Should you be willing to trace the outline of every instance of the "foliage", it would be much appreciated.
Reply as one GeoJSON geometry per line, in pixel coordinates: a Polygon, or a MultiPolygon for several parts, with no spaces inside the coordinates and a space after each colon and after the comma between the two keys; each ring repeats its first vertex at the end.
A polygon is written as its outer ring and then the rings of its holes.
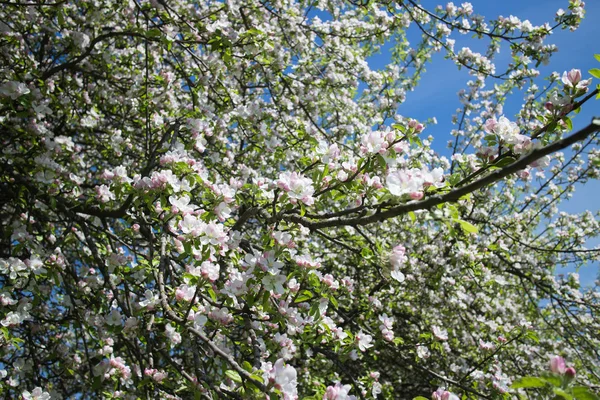
{"type": "Polygon", "coordinates": [[[160,0],[19,2],[5,1],[0,9],[0,302],[0,393],[7,398],[266,398],[306,399],[395,398],[473,399],[532,398],[592,399],[600,384],[599,290],[581,287],[576,273],[555,277],[556,267],[578,268],[599,258],[598,250],[583,247],[600,230],[596,213],[559,213],[559,204],[580,185],[599,177],[598,120],[575,132],[571,118],[596,94],[591,79],[575,69],[540,80],[538,67],[549,62],[557,47],[546,42],[554,29],[576,29],[584,15],[583,1],[571,0],[551,24],[537,26],[514,17],[485,20],[467,3],[429,10],[414,0],[388,1],[314,0],[252,0],[208,1],[160,0]],[[434,120],[420,121],[398,113],[434,54],[441,52],[471,79],[461,93],[447,152],[432,146],[445,140],[434,120]],[[567,357],[578,377],[567,382],[545,372],[550,354],[567,357]],[[524,96],[518,115],[504,117],[503,104],[514,95],[524,96]],[[480,41],[481,53],[454,45],[465,35],[480,41]],[[370,60],[383,49],[391,54],[388,65],[376,70],[370,60]],[[494,65],[497,53],[511,53],[511,63],[494,65]]]}

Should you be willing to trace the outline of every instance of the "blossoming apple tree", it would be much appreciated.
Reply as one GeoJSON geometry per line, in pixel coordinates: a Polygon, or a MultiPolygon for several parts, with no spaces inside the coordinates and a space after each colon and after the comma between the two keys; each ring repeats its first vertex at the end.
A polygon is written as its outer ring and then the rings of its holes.
{"type": "Polygon", "coordinates": [[[598,288],[582,288],[576,275],[556,276],[559,266],[578,267],[598,259],[599,251],[584,245],[600,231],[596,213],[561,213],[559,206],[579,185],[599,177],[599,119],[575,131],[571,118],[594,100],[600,70],[556,72],[543,81],[536,68],[551,61],[553,30],[576,29],[585,13],[582,0],[568,0],[551,23],[537,26],[515,17],[484,18],[468,3],[427,8],[415,0],[234,0],[222,1],[147,0],[6,0],[0,8],[0,392],[6,398],[43,399],[68,398],[413,399],[593,398],[600,384],[600,305],[598,288]],[[469,78],[450,132],[398,112],[434,55],[441,52],[469,78]],[[390,51],[389,64],[377,70],[366,61],[384,46],[390,51]],[[515,95],[524,99],[517,116],[503,113],[504,101],[515,95]],[[465,35],[478,42],[481,52],[456,45],[465,35]],[[513,57],[504,68],[494,64],[498,53],[513,57]]]}

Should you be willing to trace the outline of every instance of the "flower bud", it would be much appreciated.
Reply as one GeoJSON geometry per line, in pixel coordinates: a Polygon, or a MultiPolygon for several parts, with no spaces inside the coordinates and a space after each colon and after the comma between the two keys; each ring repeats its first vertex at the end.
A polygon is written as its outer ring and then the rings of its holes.
{"type": "Polygon", "coordinates": [[[562,375],[565,374],[566,370],[566,366],[564,358],[563,358],[559,356],[555,356],[551,358],[550,363],[550,369],[553,373],[562,375]]]}

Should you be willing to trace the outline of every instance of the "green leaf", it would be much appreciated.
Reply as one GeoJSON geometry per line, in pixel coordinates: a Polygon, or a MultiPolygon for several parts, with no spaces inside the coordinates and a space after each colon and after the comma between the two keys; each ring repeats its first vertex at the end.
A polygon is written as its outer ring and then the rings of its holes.
{"type": "Polygon", "coordinates": [[[449,178],[448,176],[448,182],[449,182],[451,186],[456,186],[460,181],[462,177],[461,176],[459,173],[454,173],[456,174],[452,174],[449,178]]]}
{"type": "Polygon", "coordinates": [[[466,221],[462,220],[457,220],[463,230],[467,233],[478,233],[478,231],[479,231],[477,227],[466,221]]]}
{"type": "Polygon", "coordinates": [[[294,300],[294,303],[300,303],[308,300],[313,298],[314,296],[311,291],[305,290],[294,300]]]}
{"type": "Polygon", "coordinates": [[[514,382],[510,387],[514,389],[525,388],[540,388],[546,386],[547,382],[543,379],[536,377],[530,376],[526,376],[528,377],[523,377],[514,382]]]}
{"type": "Polygon", "coordinates": [[[562,119],[565,123],[569,131],[571,131],[573,128],[572,122],[570,118],[566,117],[562,119]]]}
{"type": "Polygon", "coordinates": [[[410,218],[413,223],[416,222],[416,216],[414,212],[410,211],[408,214],[410,218]]]}
{"type": "Polygon", "coordinates": [[[555,394],[560,397],[561,397],[566,400],[573,400],[573,396],[566,392],[562,389],[558,388],[554,388],[554,394],[555,394]]]}
{"type": "Polygon", "coordinates": [[[336,298],[335,299],[335,295],[333,295],[329,297],[330,304],[336,309],[339,307],[339,304],[336,298]]]}
{"type": "Polygon", "coordinates": [[[150,38],[162,36],[162,32],[157,28],[152,28],[154,29],[151,29],[146,32],[146,36],[150,38]]]}
{"type": "Polygon", "coordinates": [[[361,251],[361,255],[366,259],[370,259],[373,255],[373,253],[368,247],[364,247],[361,251]]]}
{"type": "Polygon", "coordinates": [[[99,377],[94,377],[92,384],[92,389],[97,390],[101,388],[102,386],[102,382],[101,377],[97,376],[99,377]]]}
{"type": "Polygon", "coordinates": [[[486,141],[487,145],[490,146],[495,146],[497,143],[497,139],[496,135],[488,135],[484,137],[484,141],[486,141]]]}
{"type": "Polygon", "coordinates": [[[380,154],[377,154],[376,157],[376,159],[380,167],[380,168],[385,170],[387,168],[387,164],[384,157],[380,154]]]}
{"type": "Polygon", "coordinates": [[[596,78],[600,78],[600,69],[596,68],[593,68],[588,71],[592,76],[596,78]]]}
{"type": "Polygon", "coordinates": [[[457,220],[459,219],[459,213],[458,208],[454,205],[449,203],[448,208],[450,212],[450,217],[451,215],[452,219],[457,220]]]}
{"type": "Polygon", "coordinates": [[[596,60],[600,62],[600,54],[595,54],[594,56],[596,60]]]}
{"type": "Polygon", "coordinates": [[[513,163],[513,162],[517,160],[513,157],[508,156],[501,159],[492,165],[502,168],[503,167],[513,163]]]}
{"type": "Polygon", "coordinates": [[[414,400],[428,400],[428,399],[422,396],[418,396],[414,398],[412,399],[414,400]]]}
{"type": "Polygon", "coordinates": [[[534,331],[530,330],[529,329],[525,335],[525,337],[535,342],[535,343],[539,343],[539,341],[540,341],[538,336],[534,331]]]}
{"type": "Polygon", "coordinates": [[[253,371],[253,367],[252,366],[248,361],[244,361],[242,364],[242,366],[246,371],[251,372],[253,371]]]}
{"type": "MultiPolygon", "coordinates": [[[[558,376],[551,373],[545,373],[543,374],[542,375],[543,379],[550,384],[556,387],[561,387],[563,382],[562,383],[562,379],[558,376]]],[[[539,343],[539,340],[536,342],[539,343]]]]}
{"type": "Polygon", "coordinates": [[[576,400],[600,400],[600,396],[597,395],[591,392],[587,387],[581,386],[576,386],[578,387],[573,387],[572,392],[576,400]]]}
{"type": "Polygon", "coordinates": [[[225,375],[234,381],[237,382],[241,383],[242,381],[242,379],[238,372],[233,370],[227,370],[225,373],[225,375]]]}
{"type": "Polygon", "coordinates": [[[208,286],[207,291],[212,300],[215,302],[217,301],[217,297],[215,292],[214,291],[210,286],[209,288],[208,286]]]}

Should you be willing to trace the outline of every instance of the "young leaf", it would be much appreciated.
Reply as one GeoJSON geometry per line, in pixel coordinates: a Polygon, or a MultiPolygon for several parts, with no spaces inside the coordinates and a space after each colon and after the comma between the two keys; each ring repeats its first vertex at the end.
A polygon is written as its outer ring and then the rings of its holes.
{"type": "Polygon", "coordinates": [[[596,78],[600,78],[600,69],[596,68],[593,68],[588,71],[592,76],[596,78]]]}
{"type": "Polygon", "coordinates": [[[240,383],[242,382],[242,379],[238,372],[233,370],[227,370],[225,373],[225,375],[234,381],[240,383]]]}
{"type": "Polygon", "coordinates": [[[578,387],[573,387],[572,392],[576,400],[600,400],[600,396],[597,395],[590,391],[587,387],[581,386],[576,386],[578,387]]]}
{"type": "Polygon", "coordinates": [[[545,380],[537,377],[530,376],[526,376],[519,379],[514,382],[510,387],[514,389],[525,388],[539,388],[543,387],[547,384],[545,380]]]}
{"type": "Polygon", "coordinates": [[[513,163],[513,162],[517,160],[513,157],[506,157],[499,160],[499,161],[494,164],[494,166],[502,168],[503,167],[513,163]]]}
{"type": "Polygon", "coordinates": [[[463,230],[467,233],[472,233],[474,234],[479,232],[479,229],[475,226],[468,222],[463,220],[457,220],[463,230]]]}
{"type": "Polygon", "coordinates": [[[556,394],[558,398],[561,398],[567,400],[573,400],[573,396],[568,393],[562,389],[558,388],[554,388],[554,394],[556,394]]]}

